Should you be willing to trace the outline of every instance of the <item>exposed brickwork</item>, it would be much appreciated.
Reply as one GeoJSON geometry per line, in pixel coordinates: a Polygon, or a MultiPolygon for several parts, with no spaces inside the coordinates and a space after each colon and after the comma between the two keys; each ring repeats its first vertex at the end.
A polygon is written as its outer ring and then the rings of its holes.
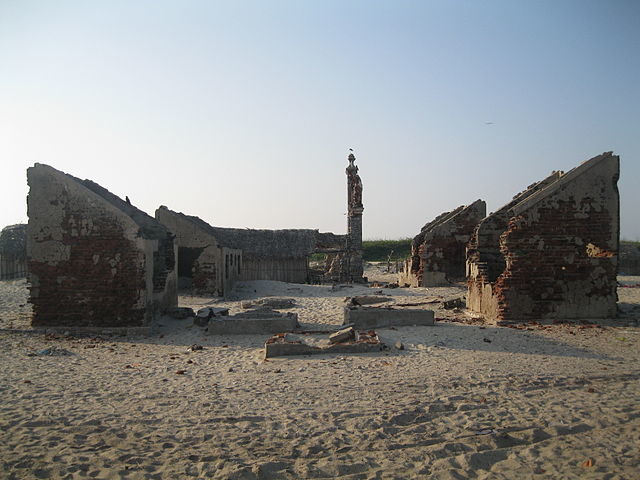
{"type": "Polygon", "coordinates": [[[479,225],[469,246],[467,263],[469,275],[468,307],[495,321],[520,321],[530,319],[561,318],[604,318],[616,315],[616,281],[619,234],[619,203],[617,187],[619,172],[619,158],[609,152],[588,161],[564,175],[558,173],[531,187],[479,225]]]}
{"type": "MultiPolygon", "coordinates": [[[[223,228],[211,226],[199,218],[170,210],[164,205],[156,210],[156,218],[171,231],[175,234],[179,249],[178,256],[179,260],[178,271],[180,276],[181,288],[191,288],[197,293],[223,296],[229,293],[237,280],[273,280],[296,283],[304,283],[311,280],[312,273],[308,266],[309,255],[318,252],[334,255],[346,251],[346,236],[306,229],[266,230],[223,228]]],[[[346,278],[347,271],[344,266],[338,273],[338,278],[346,278]]]]}
{"type": "Polygon", "coordinates": [[[82,181],[47,166],[38,164],[28,170],[29,185],[27,243],[30,289],[34,326],[111,328],[148,326],[157,312],[164,308],[177,305],[177,295],[175,289],[175,255],[172,238],[167,230],[150,217],[93,183],[88,186],[82,181]],[[135,211],[135,219],[128,214],[135,211]]]}
{"type": "MultiPolygon", "coordinates": [[[[501,250],[500,237],[507,228],[511,216],[510,209],[530,196],[558,180],[563,172],[556,171],[543,180],[528,186],[525,190],[513,197],[512,201],[482,220],[475,229],[468,244],[466,257],[468,267],[471,263],[478,271],[477,277],[481,283],[494,282],[505,269],[505,260],[501,250]]],[[[467,268],[467,277],[470,270],[467,268]]]]}
{"type": "Polygon", "coordinates": [[[423,227],[420,233],[412,240],[412,256],[405,269],[410,271],[404,274],[405,279],[401,279],[401,283],[409,283],[418,286],[429,286],[442,285],[451,282],[463,280],[465,276],[466,245],[478,224],[486,214],[486,205],[484,201],[478,200],[469,206],[461,206],[451,212],[445,212],[423,227]]]}
{"type": "Polygon", "coordinates": [[[26,257],[26,224],[18,224],[5,227],[0,232],[0,280],[4,280],[25,277],[27,272],[26,257]]]}
{"type": "MultiPolygon", "coordinates": [[[[124,237],[120,226],[105,219],[95,219],[94,224],[97,228],[96,233],[84,236],[72,236],[66,231],[61,242],[70,247],[73,254],[70,260],[53,265],[33,260],[29,261],[29,273],[38,279],[37,291],[32,291],[33,326],[106,326],[115,327],[144,325],[146,306],[138,301],[141,290],[145,289],[144,270],[144,258],[134,243],[124,237]]],[[[79,220],[77,212],[70,216],[79,220]]]]}

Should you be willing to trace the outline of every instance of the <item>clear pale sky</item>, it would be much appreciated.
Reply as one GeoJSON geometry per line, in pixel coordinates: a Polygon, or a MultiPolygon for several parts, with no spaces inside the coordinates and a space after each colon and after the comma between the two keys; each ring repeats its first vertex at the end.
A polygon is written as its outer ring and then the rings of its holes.
{"type": "Polygon", "coordinates": [[[354,148],[364,187],[364,238],[411,237],[438,214],[482,197],[491,212],[527,186],[556,170],[569,170],[587,159],[610,149],[621,156],[621,237],[640,241],[640,2],[635,0],[313,1],[60,1],[0,0],[0,226],[26,221],[26,168],[39,161],[78,177],[92,179],[152,215],[159,205],[197,216],[214,225],[257,228],[312,228],[344,234],[346,227],[346,155],[354,148]]]}

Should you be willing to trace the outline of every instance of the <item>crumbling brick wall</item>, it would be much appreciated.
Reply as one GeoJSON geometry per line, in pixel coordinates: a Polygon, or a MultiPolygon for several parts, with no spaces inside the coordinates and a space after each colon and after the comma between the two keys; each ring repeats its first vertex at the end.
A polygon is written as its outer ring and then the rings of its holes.
{"type": "Polygon", "coordinates": [[[510,218],[510,209],[538,191],[558,180],[564,172],[554,171],[546,178],[529,186],[523,191],[514,196],[510,202],[481,221],[475,229],[467,247],[466,260],[466,273],[471,294],[466,302],[477,310],[481,310],[480,303],[483,296],[480,292],[485,284],[495,282],[505,268],[505,258],[501,250],[500,237],[507,228],[510,218]]]}
{"type": "Polygon", "coordinates": [[[18,224],[5,227],[0,233],[0,280],[5,280],[25,277],[27,273],[26,252],[26,224],[18,224]]]}
{"type": "Polygon", "coordinates": [[[273,280],[296,283],[303,283],[310,281],[309,256],[317,252],[330,254],[345,251],[346,236],[306,229],[266,230],[242,229],[214,227],[199,218],[170,210],[165,206],[161,206],[156,212],[156,219],[176,235],[178,246],[178,272],[184,288],[192,287],[196,292],[222,296],[228,294],[237,280],[273,280]]]}
{"type": "MultiPolygon", "coordinates": [[[[95,184],[90,185],[45,165],[37,164],[28,170],[28,181],[30,188],[28,199],[27,249],[30,289],[34,326],[87,327],[100,328],[148,326],[156,313],[165,308],[177,305],[174,271],[175,259],[172,239],[166,230],[150,218],[137,221],[118,207],[117,202],[127,203],[110,194],[105,199],[95,184]]],[[[145,214],[130,206],[140,218],[145,214]]]]}
{"type": "Polygon", "coordinates": [[[216,296],[224,296],[231,291],[239,276],[242,253],[239,249],[229,249],[222,247],[211,231],[212,227],[199,219],[172,211],[165,206],[160,206],[155,213],[155,218],[170,231],[175,235],[178,248],[178,280],[181,288],[191,290],[198,294],[204,294],[216,296]]]}
{"type": "MultiPolygon", "coordinates": [[[[616,280],[619,237],[619,197],[617,187],[619,172],[619,158],[609,152],[593,158],[565,174],[545,180],[541,188],[524,192],[517,202],[502,209],[490,220],[480,225],[469,247],[468,265],[469,275],[468,307],[497,322],[552,318],[604,318],[616,315],[616,280]],[[489,268],[481,239],[495,234],[495,227],[503,224],[505,215],[509,220],[499,236],[500,253],[504,266],[501,272],[489,268]]],[[[488,244],[489,261],[494,253],[491,240],[488,244]]]]}
{"type": "Polygon", "coordinates": [[[486,214],[486,203],[480,199],[467,206],[461,206],[450,212],[445,212],[423,227],[420,233],[412,240],[412,255],[410,261],[406,264],[404,274],[400,276],[400,283],[408,283],[415,286],[431,286],[446,285],[451,282],[463,280],[465,276],[466,245],[478,224],[486,214]]]}

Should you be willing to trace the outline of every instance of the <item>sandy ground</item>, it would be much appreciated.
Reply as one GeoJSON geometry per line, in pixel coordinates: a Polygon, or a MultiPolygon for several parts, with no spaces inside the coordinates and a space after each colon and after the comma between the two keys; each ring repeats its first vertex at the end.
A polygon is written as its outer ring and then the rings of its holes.
{"type": "MultiPolygon", "coordinates": [[[[640,477],[640,328],[640,277],[620,277],[621,318],[601,328],[582,325],[528,325],[521,329],[488,327],[462,313],[436,308],[437,326],[378,330],[381,339],[392,348],[376,354],[328,355],[263,360],[264,335],[208,336],[190,320],[161,320],[156,333],[148,337],[75,338],[31,331],[25,281],[0,282],[0,479],[50,478],[149,479],[172,478],[326,478],[381,479],[552,478],[635,479],[640,477]],[[49,347],[54,354],[29,356],[49,347]],[[203,345],[203,350],[190,351],[192,344],[203,345]],[[401,340],[404,351],[392,347],[401,340]]],[[[343,297],[381,290],[362,286],[333,290],[327,286],[296,285],[273,282],[249,282],[239,286],[235,298],[225,302],[199,297],[180,297],[182,307],[225,306],[239,312],[241,300],[275,296],[295,298],[302,325],[314,329],[334,328],[342,322],[343,297]]],[[[464,293],[462,285],[448,288],[384,289],[398,303],[417,302],[464,293]]],[[[372,266],[367,273],[371,280],[385,280],[383,272],[372,266]]]]}

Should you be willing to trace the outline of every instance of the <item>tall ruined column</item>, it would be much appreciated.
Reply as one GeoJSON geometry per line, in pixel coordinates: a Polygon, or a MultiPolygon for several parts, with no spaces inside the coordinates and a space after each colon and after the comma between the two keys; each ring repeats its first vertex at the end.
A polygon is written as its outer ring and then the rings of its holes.
{"type": "Polygon", "coordinates": [[[347,179],[348,222],[347,243],[348,273],[348,281],[359,282],[363,282],[362,239],[362,216],[364,208],[362,202],[362,182],[358,173],[358,168],[354,163],[356,159],[352,152],[348,157],[349,164],[346,169],[347,179]]]}

